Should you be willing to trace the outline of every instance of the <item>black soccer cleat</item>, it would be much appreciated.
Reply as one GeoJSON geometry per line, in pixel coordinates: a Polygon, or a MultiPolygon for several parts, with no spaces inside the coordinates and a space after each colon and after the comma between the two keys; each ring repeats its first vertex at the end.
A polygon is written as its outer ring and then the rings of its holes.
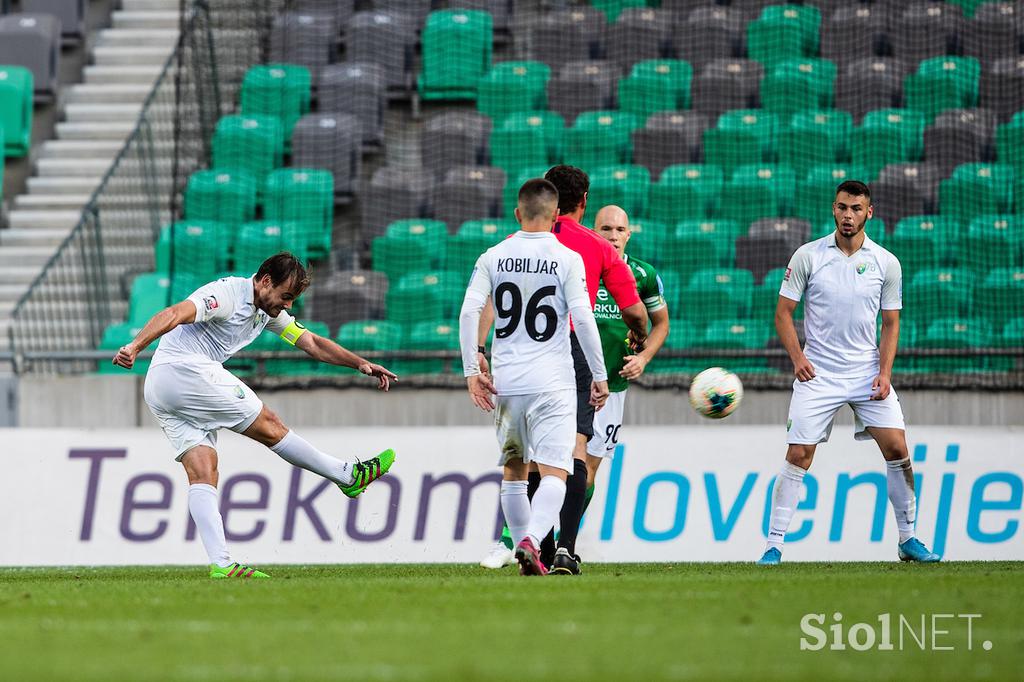
{"type": "Polygon", "coordinates": [[[564,547],[560,547],[556,551],[549,573],[560,575],[580,575],[581,573],[579,557],[571,554],[564,547]]]}

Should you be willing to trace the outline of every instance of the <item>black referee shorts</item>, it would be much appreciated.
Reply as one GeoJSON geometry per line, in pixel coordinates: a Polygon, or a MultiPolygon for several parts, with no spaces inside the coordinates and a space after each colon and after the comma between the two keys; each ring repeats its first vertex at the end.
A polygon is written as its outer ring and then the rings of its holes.
{"type": "Polygon", "coordinates": [[[570,335],[572,354],[576,378],[577,398],[577,433],[590,438],[594,435],[593,427],[595,408],[590,403],[590,392],[593,379],[585,355],[574,331],[571,331],[570,335]]]}

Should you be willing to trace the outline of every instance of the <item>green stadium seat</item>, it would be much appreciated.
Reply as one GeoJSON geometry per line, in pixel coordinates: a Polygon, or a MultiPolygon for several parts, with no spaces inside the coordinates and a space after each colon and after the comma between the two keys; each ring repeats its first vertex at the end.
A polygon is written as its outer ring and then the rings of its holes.
{"type": "Polygon", "coordinates": [[[672,224],[685,219],[705,219],[718,211],[721,193],[724,185],[724,174],[722,168],[712,165],[681,164],[667,167],[662,173],[658,181],[651,186],[649,200],[648,217],[654,220],[672,224]]]}
{"type": "Polygon", "coordinates": [[[156,272],[192,275],[206,283],[216,279],[218,274],[228,268],[230,252],[227,241],[231,238],[221,223],[210,221],[181,221],[162,227],[155,249],[156,272]]]}
{"type": "Polygon", "coordinates": [[[514,220],[514,211],[517,205],[519,190],[525,182],[531,179],[538,178],[542,178],[551,166],[545,164],[524,168],[519,171],[518,175],[514,176],[515,182],[506,182],[503,192],[503,199],[505,210],[505,214],[508,219],[514,220]]]}
{"type": "Polygon", "coordinates": [[[247,171],[237,170],[204,170],[195,172],[189,177],[184,198],[184,208],[185,218],[190,221],[216,221],[226,226],[229,232],[243,223],[254,219],[257,205],[257,192],[256,181],[253,175],[247,171]]]}
{"type": "MultiPolygon", "coordinates": [[[[655,373],[682,373],[695,374],[712,365],[704,358],[668,358],[664,352],[657,354],[645,371],[655,373]]],[[[673,324],[670,328],[669,334],[663,347],[667,351],[691,349],[696,347],[697,341],[702,335],[702,330],[697,330],[693,326],[684,324],[673,324]]]]}
{"type": "Polygon", "coordinates": [[[551,68],[542,62],[532,61],[514,61],[497,64],[481,78],[478,88],[477,103],[478,110],[494,119],[495,129],[500,128],[502,123],[509,114],[523,112],[543,111],[547,109],[547,84],[551,75],[551,68]]]}
{"type": "Polygon", "coordinates": [[[665,245],[661,261],[679,270],[692,272],[710,266],[725,268],[734,268],[735,252],[735,240],[747,230],[737,222],[728,220],[685,220],[677,223],[674,232],[674,238],[665,245]]]}
{"type": "Polygon", "coordinates": [[[552,165],[561,159],[565,124],[561,116],[553,112],[539,112],[535,111],[509,114],[502,124],[493,130],[490,137],[491,159],[493,165],[503,168],[511,177],[526,168],[552,165]]]}
{"type": "Polygon", "coordinates": [[[619,107],[623,110],[635,114],[640,121],[646,121],[649,116],[660,112],[690,109],[690,92],[693,70],[689,63],[681,60],[649,60],[635,63],[629,76],[620,80],[618,86],[619,107]]]}
{"type": "Polygon", "coordinates": [[[945,317],[956,317],[970,314],[972,309],[976,276],[967,268],[930,268],[918,271],[909,278],[911,285],[905,287],[903,316],[916,321],[927,321],[945,317]]]}
{"type": "Polygon", "coordinates": [[[276,117],[281,122],[286,148],[289,148],[293,129],[297,121],[310,110],[311,88],[311,77],[309,69],[301,65],[273,63],[253,66],[246,73],[242,82],[240,98],[242,116],[253,116],[264,115],[276,117]]]}
{"type": "Polygon", "coordinates": [[[1007,347],[1024,347],[1024,317],[1017,317],[1010,320],[1006,323],[1000,336],[997,340],[999,345],[1007,347]]]}
{"type": "Polygon", "coordinates": [[[734,110],[723,113],[719,118],[716,127],[705,130],[703,137],[705,163],[720,166],[727,175],[741,165],[760,162],[773,162],[776,156],[776,147],[781,127],[780,120],[777,114],[758,110],[734,110]]]}
{"type": "Polygon", "coordinates": [[[986,215],[980,216],[971,221],[965,234],[961,234],[958,252],[958,261],[961,266],[969,268],[981,278],[992,268],[1015,267],[1021,265],[1022,251],[1024,247],[1024,216],[1006,215],[986,215]]]}
{"type": "Polygon", "coordinates": [[[1014,115],[1010,122],[998,126],[996,133],[996,150],[998,163],[1013,166],[1017,178],[1024,178],[1024,110],[1014,115]]]}
{"type": "MultiPolygon", "coordinates": [[[[111,351],[111,357],[123,346],[132,341],[142,329],[143,323],[121,323],[108,326],[104,332],[97,350],[104,350],[111,351]]],[[[145,375],[152,361],[149,360],[137,360],[130,371],[121,367],[113,365],[110,359],[100,359],[97,364],[97,371],[101,374],[123,374],[127,372],[132,374],[145,375]]],[[[154,343],[151,349],[156,348],[154,343]]]]}
{"type": "Polygon", "coordinates": [[[261,115],[234,115],[222,117],[217,125],[212,142],[212,165],[215,170],[244,170],[252,173],[256,180],[258,189],[262,189],[263,183],[270,172],[282,165],[285,148],[284,143],[284,129],[279,119],[273,116],[261,115]]]}
{"type": "Polygon", "coordinates": [[[624,9],[631,8],[641,8],[650,4],[645,0],[591,0],[590,5],[603,12],[606,16],[608,22],[613,22],[617,20],[619,15],[624,9]]]}
{"type": "Polygon", "coordinates": [[[446,224],[442,221],[422,219],[407,219],[392,223],[386,228],[385,235],[375,238],[372,243],[372,255],[373,269],[387,274],[390,281],[396,282],[407,273],[425,269],[434,270],[445,267],[448,236],[446,224]]]}
{"type": "Polygon", "coordinates": [[[959,223],[949,218],[936,215],[924,215],[905,218],[897,223],[887,247],[900,260],[905,280],[909,280],[915,273],[926,269],[952,265],[954,257],[954,248],[958,242],[961,229],[959,223]]]}
{"type": "Polygon", "coordinates": [[[713,321],[739,319],[748,316],[754,287],[754,276],[750,271],[739,269],[721,268],[701,269],[694,273],[682,292],[682,300],[676,308],[678,317],[690,324],[703,328],[713,321]]]}
{"type": "MultiPolygon", "coordinates": [[[[413,351],[459,351],[460,346],[458,321],[442,321],[427,321],[415,323],[412,327],[403,349],[413,351]]],[[[462,365],[461,358],[451,360],[437,359],[408,360],[402,362],[404,373],[409,374],[441,374],[447,372],[462,374],[462,365]]]]}
{"type": "Polygon", "coordinates": [[[779,162],[790,165],[801,177],[820,166],[833,167],[840,165],[840,160],[848,158],[850,141],[853,129],[853,118],[848,112],[836,110],[814,110],[800,112],[793,115],[789,127],[780,132],[778,150],[779,162]]]}
{"type": "Polygon", "coordinates": [[[749,58],[763,63],[767,69],[786,59],[808,57],[816,55],[819,49],[819,32],[821,24],[821,14],[819,8],[809,5],[777,5],[765,7],[760,17],[748,24],[747,37],[747,47],[749,58]]]}
{"type": "Polygon", "coordinates": [[[968,57],[940,56],[925,60],[920,63],[917,73],[908,75],[904,81],[904,101],[906,108],[921,111],[925,116],[927,125],[931,123],[937,114],[945,110],[977,107],[981,69],[980,63],[976,58],[968,57]]]}
{"type": "Polygon", "coordinates": [[[718,213],[720,217],[737,221],[741,226],[747,226],[759,218],[785,216],[789,214],[796,186],[796,175],[793,169],[788,166],[768,164],[759,165],[754,164],[738,167],[731,180],[723,186],[721,204],[718,213]]]}
{"type": "Polygon", "coordinates": [[[132,284],[129,301],[128,324],[144,325],[154,314],[167,307],[184,299],[208,281],[201,280],[190,274],[184,273],[176,274],[173,279],[166,273],[143,273],[136,277],[132,284]]]}
{"type": "MultiPolygon", "coordinates": [[[[750,314],[750,318],[763,321],[771,327],[774,323],[774,317],[778,302],[781,285],[787,269],[781,266],[767,272],[761,284],[757,285],[753,291],[750,314]]],[[[803,320],[803,300],[797,304],[794,314],[794,320],[803,320]]]]}
{"type": "Polygon", "coordinates": [[[264,260],[281,251],[289,251],[305,263],[308,258],[300,225],[294,222],[254,221],[242,225],[237,234],[234,246],[234,262],[236,271],[247,273],[255,273],[264,260]]]}
{"type": "Polygon", "coordinates": [[[590,187],[588,195],[588,209],[584,219],[588,225],[592,223],[598,211],[605,205],[616,205],[622,208],[629,217],[646,215],[651,180],[649,171],[643,166],[632,165],[601,166],[590,173],[590,187]]]}
{"type": "MultiPolygon", "coordinates": [[[[992,326],[986,319],[949,316],[935,319],[928,324],[926,333],[917,340],[917,347],[950,349],[967,348],[983,348],[992,346],[992,326]]],[[[916,369],[934,372],[949,372],[978,371],[987,369],[989,365],[988,358],[984,356],[923,356],[915,358],[916,369]]]]}
{"type": "MultiPolygon", "coordinates": [[[[708,326],[702,338],[698,338],[695,343],[696,347],[705,348],[746,350],[759,350],[765,348],[771,335],[771,328],[764,320],[752,319],[713,320],[708,326]]],[[[740,358],[734,357],[706,358],[705,362],[710,366],[725,366],[736,372],[763,372],[769,369],[767,359],[763,354],[757,357],[740,358]]]]}
{"type": "Polygon", "coordinates": [[[976,300],[977,312],[983,315],[992,323],[994,329],[1001,329],[1012,320],[1024,314],[1024,267],[1014,267],[996,268],[988,272],[977,289],[976,300]]]}
{"type": "Polygon", "coordinates": [[[28,154],[31,146],[31,137],[33,114],[33,97],[34,87],[32,71],[24,67],[12,65],[0,65],[0,134],[0,142],[2,142],[3,156],[12,157],[22,157],[28,154]]]}
{"type": "Polygon", "coordinates": [[[333,228],[334,196],[333,176],[330,171],[319,169],[303,169],[286,168],[271,172],[267,180],[265,192],[264,215],[267,220],[294,222],[298,224],[300,240],[296,242],[303,244],[306,254],[312,258],[324,258],[330,253],[333,228]]]}
{"type": "Polygon", "coordinates": [[[476,99],[480,79],[491,69],[493,24],[491,15],[484,11],[456,9],[434,11],[429,14],[422,36],[422,59],[423,69],[419,79],[419,93],[426,100],[476,99]]]}
{"type": "MultiPolygon", "coordinates": [[[[380,320],[358,320],[347,322],[341,326],[335,338],[336,342],[345,348],[358,353],[373,352],[380,352],[384,353],[397,351],[402,349],[403,333],[401,324],[395,322],[380,320]]],[[[373,360],[400,374],[401,367],[392,359],[386,357],[373,360]]]]}
{"type": "Polygon", "coordinates": [[[671,239],[666,224],[655,220],[641,219],[635,220],[630,218],[631,237],[627,246],[627,252],[639,259],[657,266],[660,275],[663,267],[671,267],[670,263],[662,264],[662,256],[666,243],[671,239]]]}
{"type": "MultiPolygon", "coordinates": [[[[309,376],[339,373],[343,368],[319,362],[311,357],[299,348],[287,343],[277,335],[265,331],[257,340],[268,345],[265,349],[254,344],[249,347],[250,350],[263,350],[286,351],[296,357],[290,358],[270,359],[263,361],[263,370],[267,375],[276,376],[309,376]]],[[[328,325],[322,322],[312,321],[300,321],[308,330],[322,337],[330,338],[330,331],[328,325]]]]}
{"type": "Polygon", "coordinates": [[[965,225],[969,225],[975,217],[988,214],[1012,213],[1015,175],[1012,166],[1002,164],[968,163],[957,167],[950,178],[941,181],[939,185],[939,205],[941,214],[955,218],[965,225]]]}
{"type": "Polygon", "coordinates": [[[769,70],[761,85],[761,104],[765,110],[775,112],[787,120],[795,113],[806,110],[826,110],[832,108],[837,70],[835,63],[825,59],[806,58],[782,60],[769,70]]]}
{"type": "Polygon", "coordinates": [[[513,220],[486,219],[470,221],[462,224],[455,235],[448,238],[447,270],[463,275],[466,281],[480,255],[518,230],[520,226],[513,220]]]}
{"type": "Polygon", "coordinates": [[[814,166],[808,170],[803,181],[797,183],[793,205],[793,215],[810,221],[813,226],[832,219],[833,213],[832,206],[834,202],[838,185],[847,180],[858,180],[869,183],[874,179],[871,173],[864,167],[851,164],[825,164],[814,166]]]}
{"type": "Polygon", "coordinates": [[[445,271],[433,271],[431,272],[416,272],[404,276],[389,288],[386,298],[388,320],[403,323],[457,318],[465,294],[466,280],[464,273],[445,271]]]}
{"type": "Polygon", "coordinates": [[[923,143],[925,124],[925,115],[919,111],[911,109],[883,109],[867,112],[860,126],[854,129],[851,145],[851,159],[853,163],[868,168],[875,177],[886,165],[919,160],[923,152],[923,143]]]}
{"type": "Polygon", "coordinates": [[[639,120],[634,114],[616,111],[591,111],[580,114],[571,128],[567,129],[564,136],[564,162],[582,168],[593,168],[610,165],[627,164],[632,161],[632,133],[639,125],[639,120]]]}

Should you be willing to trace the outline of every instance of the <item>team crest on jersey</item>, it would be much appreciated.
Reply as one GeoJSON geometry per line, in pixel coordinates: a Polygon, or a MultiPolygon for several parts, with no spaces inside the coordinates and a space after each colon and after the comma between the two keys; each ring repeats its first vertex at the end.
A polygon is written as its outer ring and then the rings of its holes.
{"type": "Polygon", "coordinates": [[[244,389],[239,385],[234,388],[234,393],[238,399],[244,399],[245,397],[244,389]]]}
{"type": "Polygon", "coordinates": [[[219,304],[215,296],[211,295],[211,296],[203,298],[204,304],[207,311],[211,311],[218,308],[219,304]]]}
{"type": "Polygon", "coordinates": [[[856,271],[858,275],[860,275],[864,273],[867,269],[867,264],[865,263],[859,263],[856,268],[856,271]]]}

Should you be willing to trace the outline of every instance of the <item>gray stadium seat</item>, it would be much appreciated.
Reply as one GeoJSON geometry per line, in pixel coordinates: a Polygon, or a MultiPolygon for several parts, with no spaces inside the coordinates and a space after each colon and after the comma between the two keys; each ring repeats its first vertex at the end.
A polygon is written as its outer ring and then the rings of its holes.
{"type": "Polygon", "coordinates": [[[58,73],[61,42],[61,28],[59,20],[55,16],[46,14],[30,14],[18,13],[0,17],[0,64],[22,66],[32,71],[35,95],[56,96],[58,85],[58,73]]]}
{"type": "Polygon", "coordinates": [[[317,281],[316,286],[311,289],[309,299],[309,318],[325,322],[332,331],[336,331],[343,323],[363,319],[385,319],[385,300],[389,285],[388,277],[382,272],[367,270],[341,270],[334,272],[324,279],[317,281]]]}
{"type": "Polygon", "coordinates": [[[997,118],[994,112],[984,109],[951,109],[940,113],[933,124],[926,129],[924,135],[924,159],[937,165],[943,177],[950,175],[955,167],[963,163],[992,160],[993,145],[997,118]]]}
{"type": "Polygon", "coordinates": [[[853,117],[855,124],[859,124],[866,113],[876,109],[899,107],[902,100],[903,80],[907,72],[904,62],[893,58],[873,57],[850,62],[837,80],[835,108],[849,111],[853,117]]]}
{"type": "Polygon", "coordinates": [[[755,221],[751,224],[748,234],[739,237],[736,242],[736,268],[751,270],[757,283],[761,282],[769,271],[781,267],[785,267],[793,253],[799,246],[810,239],[811,227],[808,221],[796,218],[766,218],[755,221]]]}
{"type": "Polygon", "coordinates": [[[708,115],[692,111],[659,112],[648,118],[645,126],[633,132],[634,163],[647,167],[655,178],[668,166],[677,164],[700,163],[702,155],[702,141],[703,131],[712,124],[711,119],[708,115]]]}
{"type": "Polygon", "coordinates": [[[870,5],[850,3],[829,14],[823,14],[821,48],[821,56],[842,65],[858,59],[869,58],[876,55],[886,26],[885,20],[886,12],[882,9],[870,5]]]}
{"type": "Polygon", "coordinates": [[[513,30],[516,52],[520,58],[540,61],[556,69],[569,61],[603,58],[607,29],[607,19],[603,12],[592,7],[580,5],[570,9],[539,14],[523,12],[515,17],[513,30]]]}
{"type": "Polygon", "coordinates": [[[317,14],[305,12],[287,12],[274,17],[270,33],[270,62],[298,64],[309,68],[314,84],[322,68],[335,60],[338,28],[333,14],[317,14]]]}
{"type": "Polygon", "coordinates": [[[508,33],[512,18],[514,5],[512,0],[450,0],[447,6],[451,9],[463,9],[480,10],[488,12],[492,18],[492,25],[495,32],[508,33]]]}
{"type": "Polygon", "coordinates": [[[394,221],[409,218],[432,216],[435,187],[434,173],[421,169],[414,169],[399,167],[385,166],[375,172],[365,188],[361,191],[360,204],[362,215],[362,239],[368,241],[375,237],[383,235],[386,227],[394,221]]]}
{"type": "Polygon", "coordinates": [[[549,80],[547,89],[549,109],[562,115],[570,126],[579,114],[585,111],[614,109],[617,82],[622,72],[614,62],[593,60],[564,62],[556,76],[549,80]]]}
{"type": "Polygon", "coordinates": [[[884,220],[887,225],[894,226],[907,216],[937,214],[936,205],[938,183],[942,177],[938,165],[931,163],[903,163],[889,165],[882,169],[878,179],[870,185],[875,216],[884,220]]]}
{"type": "Polygon", "coordinates": [[[976,10],[973,18],[965,23],[963,39],[963,51],[965,55],[974,56],[982,60],[992,61],[1020,53],[1021,42],[1024,37],[1024,3],[996,2],[989,2],[979,6],[976,10]]]}
{"type": "Polygon", "coordinates": [[[35,14],[49,14],[59,19],[62,36],[75,39],[83,38],[86,34],[85,20],[86,16],[86,0],[21,0],[21,10],[26,13],[35,14]]]}
{"type": "Polygon", "coordinates": [[[352,114],[336,113],[317,113],[304,115],[294,126],[292,144],[292,165],[301,168],[322,168],[331,171],[334,177],[334,190],[336,194],[351,194],[356,191],[361,167],[361,154],[362,138],[359,119],[352,114]]]}
{"type": "Polygon", "coordinates": [[[384,128],[384,116],[387,104],[387,88],[384,69],[380,65],[369,63],[343,63],[325,67],[321,72],[319,85],[318,104],[319,111],[331,113],[347,113],[355,115],[359,120],[364,144],[377,144],[383,142],[384,128]]]}
{"type": "Polygon", "coordinates": [[[661,58],[667,54],[672,27],[670,15],[651,8],[626,8],[620,14],[616,22],[609,27],[609,36],[606,50],[608,59],[618,64],[621,71],[627,74],[636,62],[661,58]]]}
{"type": "Polygon", "coordinates": [[[423,165],[439,174],[454,166],[461,165],[484,165],[487,161],[487,153],[492,123],[488,116],[468,111],[451,111],[435,115],[426,121],[422,129],[421,152],[423,165]]]}
{"type": "Polygon", "coordinates": [[[354,12],[355,0],[293,0],[289,6],[292,12],[303,14],[327,14],[332,16],[334,25],[338,31],[348,23],[354,12]]]}
{"type": "Polygon", "coordinates": [[[443,180],[438,188],[434,215],[435,219],[445,222],[448,226],[449,233],[454,234],[463,223],[471,220],[501,216],[502,195],[507,179],[504,171],[495,166],[455,166],[446,172],[443,180]]]}
{"type": "Polygon", "coordinates": [[[415,31],[420,31],[423,27],[430,12],[436,8],[431,0],[374,0],[373,5],[374,9],[381,11],[385,11],[399,13],[408,17],[415,31]]]}
{"type": "Polygon", "coordinates": [[[901,13],[897,11],[892,21],[893,29],[889,35],[889,43],[894,56],[912,64],[931,57],[956,53],[964,21],[961,7],[953,4],[934,2],[907,2],[901,13]]]}
{"type": "Polygon", "coordinates": [[[1024,99],[1024,55],[997,60],[983,67],[980,84],[979,105],[995,112],[1001,123],[1010,121],[1016,112],[1021,110],[1024,99]]]}
{"type": "Polygon", "coordinates": [[[346,35],[346,59],[351,62],[368,62],[380,65],[383,69],[387,87],[391,89],[407,89],[412,85],[413,51],[416,40],[415,30],[411,21],[407,16],[393,12],[379,11],[364,11],[355,13],[347,26],[346,35]]]}
{"type": "Polygon", "coordinates": [[[694,79],[692,99],[692,107],[699,111],[717,115],[729,110],[759,108],[760,85],[764,75],[764,66],[758,62],[744,59],[720,59],[709,62],[694,79]]]}
{"type": "Polygon", "coordinates": [[[741,57],[744,41],[745,23],[741,12],[735,9],[723,6],[713,5],[696,8],[684,15],[676,14],[672,33],[672,49],[676,57],[689,62],[697,73],[706,64],[716,59],[729,59],[741,57]]]}

